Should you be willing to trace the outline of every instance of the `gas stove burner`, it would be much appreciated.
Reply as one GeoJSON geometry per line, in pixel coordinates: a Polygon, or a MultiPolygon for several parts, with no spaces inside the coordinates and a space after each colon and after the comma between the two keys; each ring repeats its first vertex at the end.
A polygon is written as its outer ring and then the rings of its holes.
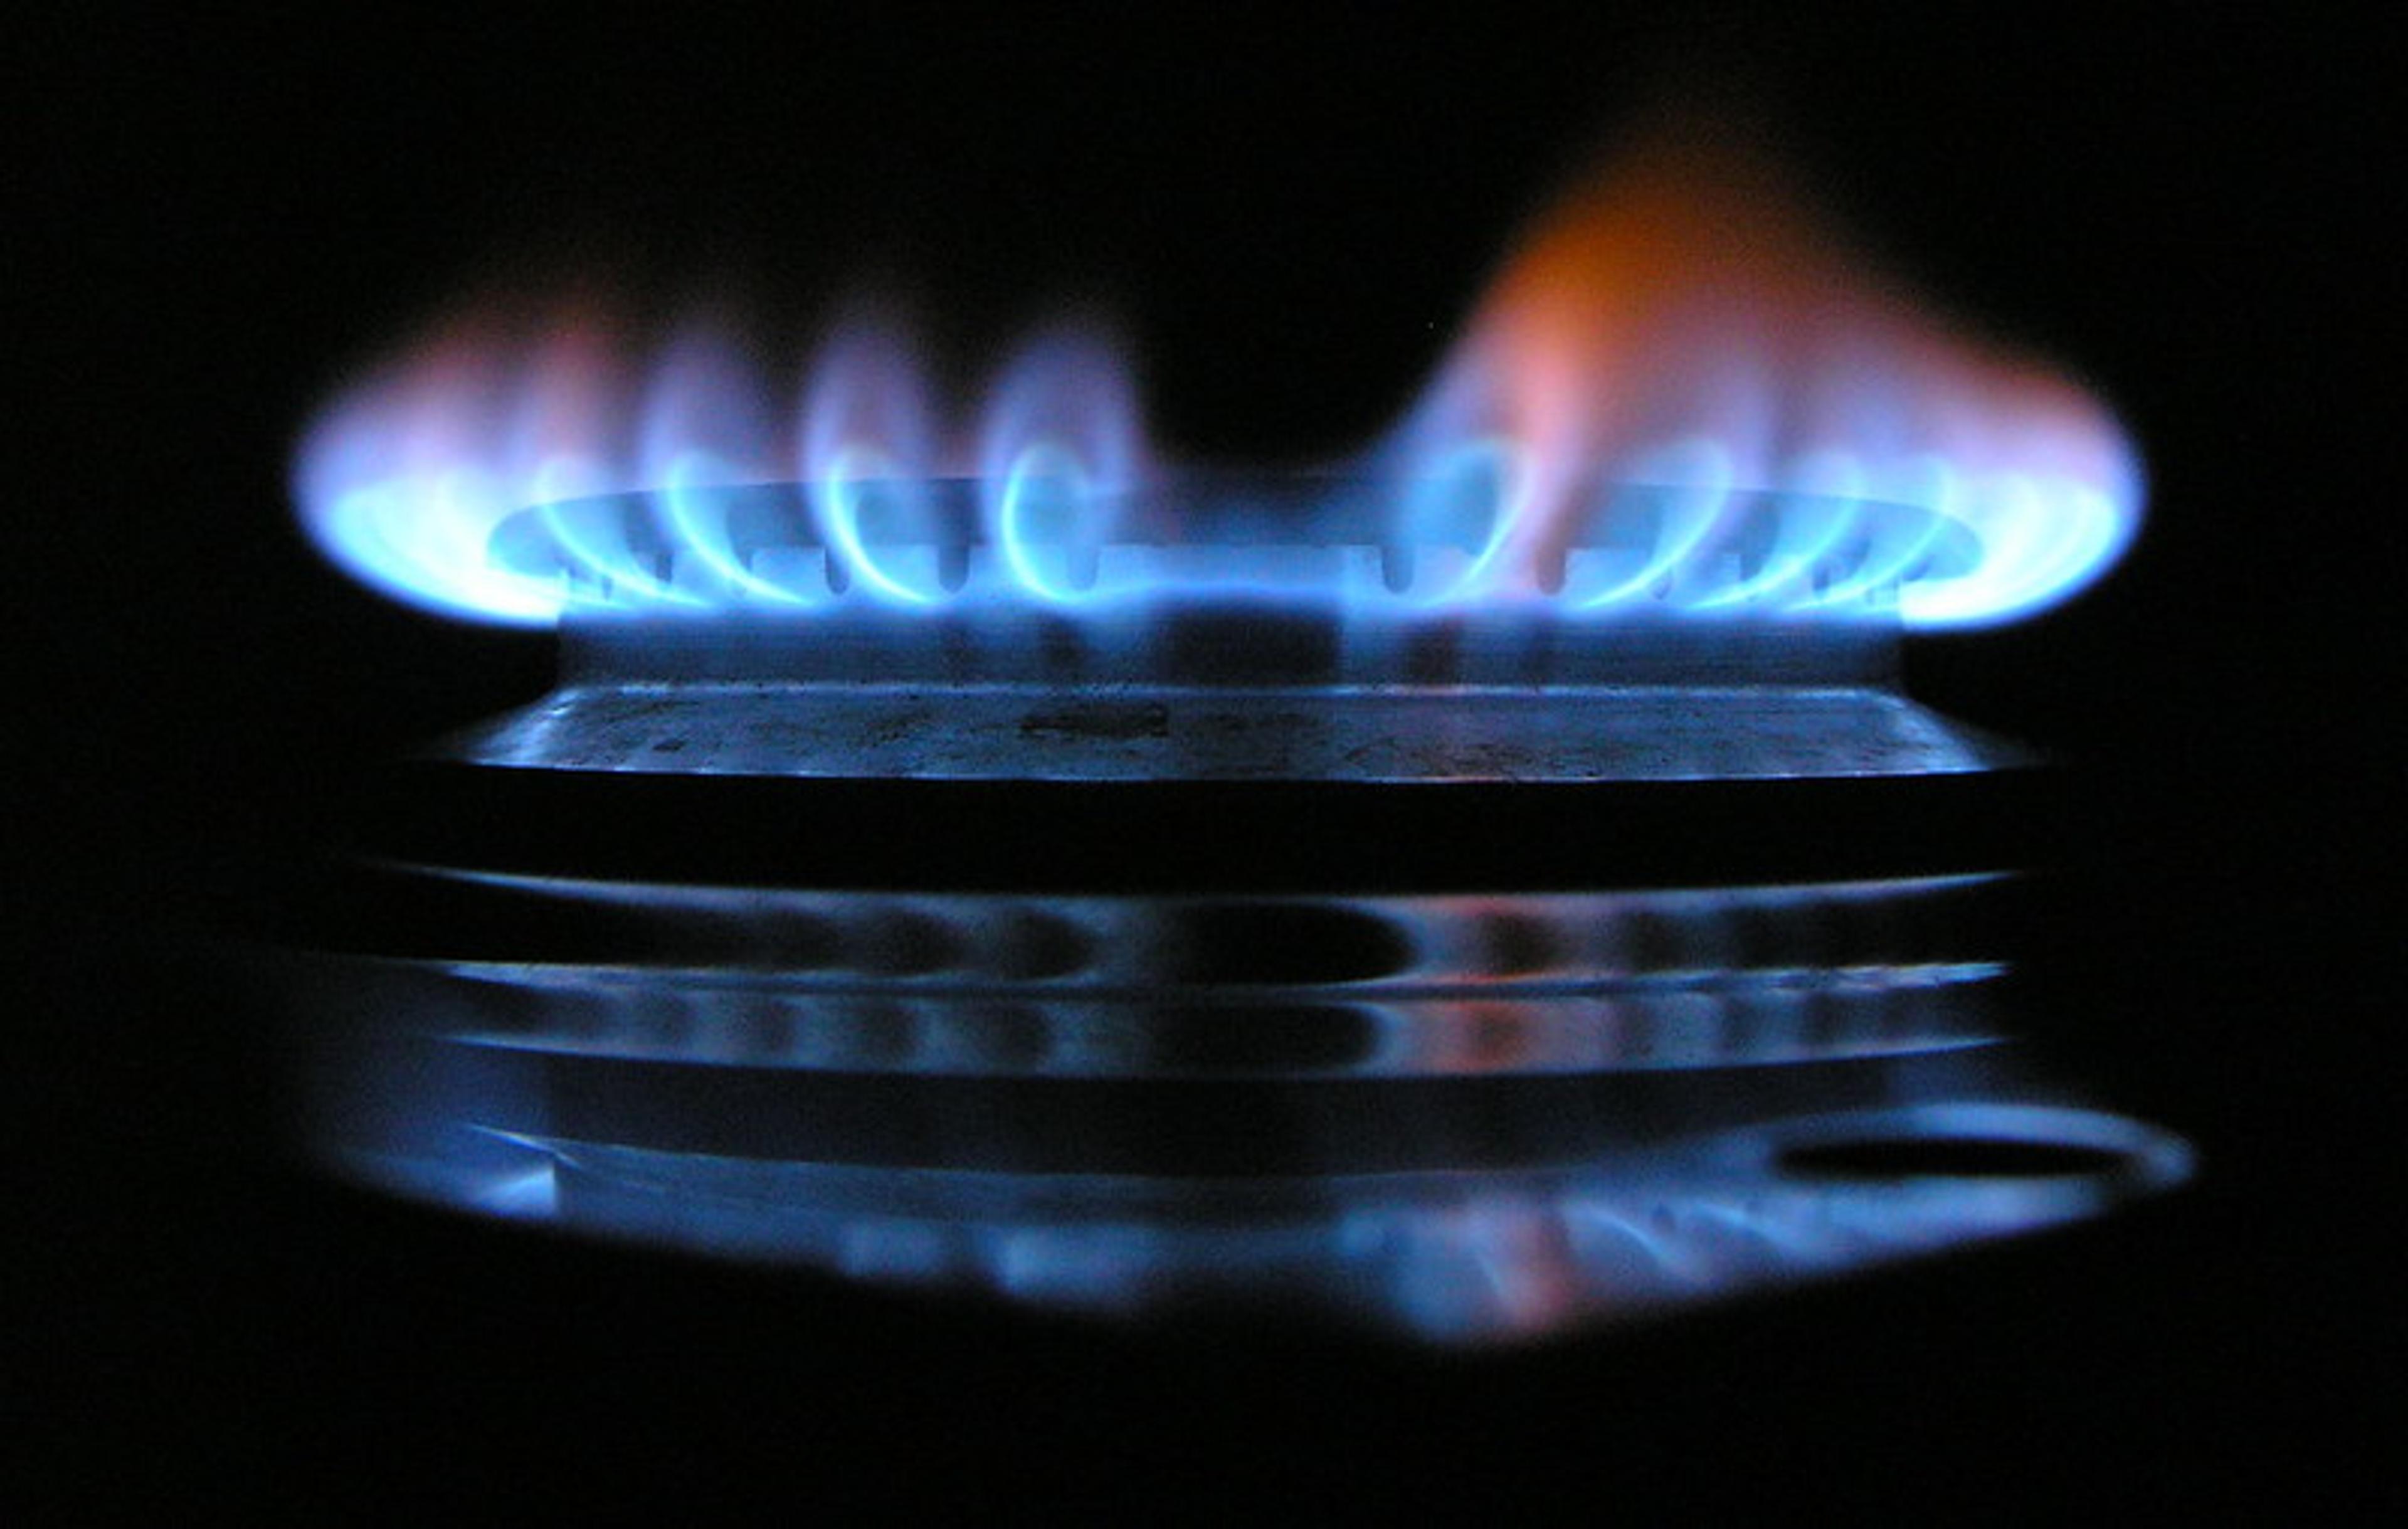
{"type": "Polygon", "coordinates": [[[466,313],[334,398],[302,440],[294,481],[303,528],[334,563],[387,595],[455,619],[557,631],[559,687],[366,781],[289,933],[313,1147],[341,1172],[387,1189],[576,1229],[1088,1311],[1277,1306],[1439,1340],[1512,1336],[2083,1214],[2182,1176],[2180,1146],[2057,1089],[2014,1043],[2020,867],[2049,859],[2065,805],[2028,753],[1919,706],[1899,685],[1902,636],[2015,621],[2072,598],[2113,566],[2143,518],[2140,457],[2108,408],[2066,375],[1942,323],[1851,254],[1735,132],[1664,122],[1536,223],[1411,408],[1322,474],[1199,470],[1151,437],[1126,348],[1090,312],[1034,329],[969,395],[876,302],[833,313],[808,358],[773,373],[745,316],[709,303],[661,325],[593,285],[466,313]]]}

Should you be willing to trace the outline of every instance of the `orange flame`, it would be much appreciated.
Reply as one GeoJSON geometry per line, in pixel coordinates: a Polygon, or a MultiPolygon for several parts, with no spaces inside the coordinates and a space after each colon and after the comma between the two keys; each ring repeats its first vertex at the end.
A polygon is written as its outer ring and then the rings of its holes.
{"type": "MultiPolygon", "coordinates": [[[[2079,539],[2122,541],[2138,512],[2137,468],[2121,432],[2098,401],[2042,365],[1951,328],[1835,232],[1833,224],[1746,130],[1692,119],[1660,123],[1600,166],[1535,223],[1497,277],[1406,434],[1409,453],[1486,436],[1515,447],[1522,476],[1494,580],[1526,590],[1581,528],[1589,486],[1604,476],[1662,476],[1662,449],[1680,441],[1709,442],[1730,488],[1818,492],[1922,503],[1985,532],[1983,498],[2003,474],[2050,496],[2096,495],[2104,520],[2079,539]]],[[[2008,593],[1992,584],[1978,599],[2008,593]]]]}

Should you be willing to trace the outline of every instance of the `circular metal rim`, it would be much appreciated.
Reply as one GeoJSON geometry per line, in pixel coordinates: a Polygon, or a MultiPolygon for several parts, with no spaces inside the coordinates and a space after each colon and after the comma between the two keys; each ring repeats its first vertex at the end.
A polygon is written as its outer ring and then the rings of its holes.
{"type": "Polygon", "coordinates": [[[364,858],[523,874],[732,886],[965,891],[1292,893],[1541,891],[1871,879],[2026,866],[2057,859],[2078,825],[2061,775],[2040,768],[1848,778],[1597,782],[1043,781],[792,778],[541,769],[417,760],[365,777],[340,806],[330,842],[364,858]]]}

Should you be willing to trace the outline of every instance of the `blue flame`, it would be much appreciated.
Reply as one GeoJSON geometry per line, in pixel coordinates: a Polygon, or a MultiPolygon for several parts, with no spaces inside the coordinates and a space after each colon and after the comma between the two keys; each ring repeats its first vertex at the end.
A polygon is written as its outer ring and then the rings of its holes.
{"type": "Polygon", "coordinates": [[[824,597],[804,579],[782,581],[755,570],[736,545],[729,496],[713,491],[733,477],[722,461],[705,453],[686,452],[674,455],[663,469],[663,484],[655,496],[679,543],[703,568],[712,584],[715,600],[693,599],[695,605],[725,601],[761,602],[771,608],[804,606],[818,602],[824,597]]]}
{"type": "Polygon", "coordinates": [[[1096,591],[1102,538],[1090,527],[1099,495],[1078,459],[1059,445],[1039,441],[1022,451],[991,496],[995,506],[990,539],[999,547],[1015,583],[1040,600],[1059,604],[1074,603],[1096,591]]]}
{"type": "Polygon", "coordinates": [[[1101,580],[1104,549],[1115,539],[1117,514],[1142,474],[1141,429],[1134,391],[1109,339],[1092,329],[1065,327],[1025,344],[991,393],[980,431],[979,462],[982,522],[986,542],[998,552],[1011,587],[1045,604],[1074,605],[1139,592],[1143,585],[1101,580]]]}
{"type": "Polygon", "coordinates": [[[1640,440],[1513,424],[1514,382],[1487,359],[1457,364],[1400,435],[1340,473],[1275,481],[1169,470],[1148,449],[1130,370],[1110,336],[1089,325],[1055,327],[1018,350],[961,433],[952,430],[907,336],[876,317],[838,326],[789,410],[717,326],[689,325],[641,368],[623,368],[595,345],[455,347],[346,397],[311,430],[294,475],[305,526],[330,558],[382,592],[449,616],[531,626],[581,613],[796,615],[866,604],[928,613],[1016,606],[1064,613],[1200,599],[1427,614],[1495,607],[1543,613],[1575,625],[1627,619],[1881,619],[1917,628],[1979,626],[2028,616],[2070,598],[2111,567],[2135,535],[2143,490],[2137,459],[2115,425],[2086,397],[2016,377],[1984,387],[1852,353],[1791,382],[1741,353],[1669,368],[1662,398],[1607,419],[1668,419],[1670,426],[1640,440]],[[794,512],[769,505],[767,485],[789,478],[794,512]]]}
{"type": "Polygon", "coordinates": [[[870,533],[870,526],[914,526],[928,520],[926,480],[901,477],[892,459],[876,447],[846,444],[834,452],[810,484],[822,530],[852,585],[873,599],[907,605],[932,604],[945,595],[935,564],[936,541],[930,537],[901,544],[870,533]]]}
{"type": "Polygon", "coordinates": [[[1598,613],[1669,593],[1673,576],[1692,565],[1721,526],[1733,501],[1734,487],[1727,454],[1713,440],[1684,440],[1641,459],[1641,483],[1667,485],[1667,491],[1652,491],[1626,483],[1610,485],[1599,515],[1609,525],[1625,526],[1641,522],[1644,509],[1654,509],[1653,537],[1642,546],[1636,566],[1621,571],[1605,567],[1607,554],[1593,555],[1573,580],[1568,602],[1576,611],[1598,613]],[[1633,502],[1652,498],[1652,507],[1633,502]]]}
{"type": "Polygon", "coordinates": [[[1398,495],[1402,522],[1384,559],[1383,585],[1388,591],[1415,605],[1445,606],[1476,599],[1492,588],[1498,570],[1522,519],[1521,511],[1528,491],[1529,467],[1513,442],[1493,438],[1476,438],[1445,451],[1435,470],[1405,482],[1398,495]]]}
{"type": "Polygon", "coordinates": [[[947,544],[934,519],[928,482],[939,463],[935,408],[910,345],[889,319],[872,316],[840,326],[816,365],[805,399],[800,465],[822,540],[829,551],[828,578],[834,592],[857,591],[866,599],[909,607],[938,603],[949,593],[938,562],[947,544]]]}

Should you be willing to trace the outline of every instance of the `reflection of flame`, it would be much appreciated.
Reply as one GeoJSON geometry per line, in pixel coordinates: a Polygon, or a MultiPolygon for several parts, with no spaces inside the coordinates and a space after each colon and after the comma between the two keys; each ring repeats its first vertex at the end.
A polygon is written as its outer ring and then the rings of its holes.
{"type": "Polygon", "coordinates": [[[981,400],[942,400],[895,325],[860,314],[834,328],[788,401],[736,343],[730,321],[686,323],[638,358],[641,337],[590,298],[513,324],[492,313],[452,328],[332,406],[306,440],[295,483],[309,532],[337,562],[385,591],[454,615],[544,624],[574,599],[622,609],[810,611],[849,592],[906,608],[997,597],[1056,605],[1205,587],[1424,604],[1540,601],[1570,618],[1645,605],[1684,614],[1896,613],[1912,626],[1974,625],[2019,616],[2062,599],[2109,566],[2137,526],[2141,474],[2129,446],[2100,403],[2038,366],[1943,330],[1849,255],[1762,162],[1711,133],[1664,134],[1609,166],[1543,219],[1504,270],[1422,402],[1366,462],[1385,504],[1379,574],[1319,588],[1305,564],[1267,573],[1261,556],[1121,547],[1123,519],[1154,472],[1129,371],[1100,330],[1066,325],[1023,345],[981,400]],[[796,536],[768,539],[717,485],[792,478],[801,483],[796,536]],[[495,561],[495,528],[523,509],[649,490],[640,516],[583,503],[539,512],[543,558],[495,561]],[[965,469],[977,474],[975,528],[949,513],[932,481],[965,469]]]}

